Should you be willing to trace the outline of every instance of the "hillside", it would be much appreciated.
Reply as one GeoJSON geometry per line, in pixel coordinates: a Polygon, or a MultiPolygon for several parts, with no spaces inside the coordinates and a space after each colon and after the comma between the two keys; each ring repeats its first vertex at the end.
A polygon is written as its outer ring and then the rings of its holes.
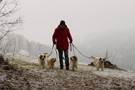
{"type": "MultiPolygon", "coordinates": [[[[88,34],[83,38],[81,37],[77,39],[77,40],[73,42],[78,49],[84,54],[87,56],[98,56],[96,57],[102,56],[104,57],[106,53],[106,49],[108,52],[109,56],[108,61],[110,61],[114,64],[116,64],[123,69],[130,70],[134,70],[135,72],[135,64],[134,66],[135,60],[134,61],[135,57],[135,41],[134,37],[135,31],[134,29],[128,29],[124,30],[108,30],[103,32],[93,33],[88,34]]],[[[82,60],[85,58],[78,54],[76,50],[76,54],[80,56],[78,57],[82,59],[80,61],[84,63],[87,62],[87,63],[91,60],[82,60]]]]}
{"type": "MultiPolygon", "coordinates": [[[[25,57],[24,55],[23,58],[19,60],[19,59],[14,57],[14,60],[11,60],[10,62],[13,66],[17,66],[13,69],[9,70],[5,70],[0,67],[0,90],[134,90],[135,88],[135,72],[123,71],[119,70],[105,69],[105,71],[104,72],[100,71],[96,71],[94,67],[79,64],[78,68],[80,69],[78,71],[74,71],[68,70],[70,71],[62,70],[61,69],[60,71],[58,62],[56,62],[54,70],[45,69],[43,70],[39,70],[38,65],[38,63],[34,63],[37,58],[25,57]],[[27,60],[27,62],[23,60],[23,59],[27,60]]],[[[10,59],[12,58],[8,56],[9,60],[10,59]]]]}
{"type": "MultiPolygon", "coordinates": [[[[128,70],[132,70],[135,71],[135,64],[134,66],[135,60],[134,61],[135,55],[135,46],[134,34],[135,34],[134,32],[135,30],[124,30],[124,33],[123,30],[113,30],[115,31],[110,31],[95,33],[88,34],[84,37],[81,37],[73,40],[73,43],[77,48],[82,53],[86,56],[95,56],[99,57],[100,56],[104,57],[107,49],[109,56],[108,61],[110,61],[114,64],[117,64],[120,68],[128,70]]],[[[13,53],[18,54],[21,50],[28,52],[29,55],[32,56],[36,56],[44,52],[51,52],[52,45],[41,44],[37,42],[31,41],[30,41],[27,39],[22,35],[14,34],[12,34],[10,35],[4,39],[0,46],[1,49],[3,49],[1,53],[13,53]],[[9,43],[6,43],[7,42],[9,43]]],[[[84,57],[74,48],[74,52],[73,49],[71,52],[69,49],[69,53],[70,55],[74,54],[77,55],[79,59],[79,63],[82,63],[87,64],[93,61],[92,59],[88,59],[84,57]]],[[[56,56],[55,50],[52,51],[54,51],[53,55],[56,56]]]]}

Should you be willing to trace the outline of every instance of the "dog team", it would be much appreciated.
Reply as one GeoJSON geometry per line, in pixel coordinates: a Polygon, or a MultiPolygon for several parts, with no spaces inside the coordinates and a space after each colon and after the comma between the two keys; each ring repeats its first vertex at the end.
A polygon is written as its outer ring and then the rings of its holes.
{"type": "MultiPolygon", "coordinates": [[[[69,63],[69,58],[68,54],[69,42],[71,46],[73,40],[71,35],[69,29],[66,24],[65,21],[61,20],[60,23],[57,28],[56,28],[52,37],[53,45],[57,45],[56,46],[57,51],[58,49],[59,55],[60,69],[63,70],[63,54],[64,52],[65,60],[65,64],[66,70],[69,70],[69,65],[71,65],[71,68],[73,71],[78,69],[77,64],[78,66],[78,60],[77,56],[74,56],[76,55],[70,57],[70,61],[69,63]]],[[[41,56],[40,54],[38,58],[39,60],[39,65],[40,69],[44,69],[45,67],[45,62],[47,62],[49,70],[50,69],[54,69],[54,65],[56,61],[56,58],[50,58],[48,54],[49,53],[43,53],[41,56]]],[[[101,57],[99,58],[91,56],[92,60],[93,58],[94,60],[93,62],[96,68],[96,70],[99,70],[101,68],[102,71],[104,71],[104,66],[105,58],[101,57]]]]}
{"type": "MultiPolygon", "coordinates": [[[[50,69],[54,69],[55,61],[56,63],[56,58],[49,58],[48,53],[44,53],[38,56],[39,64],[39,68],[41,69],[45,69],[45,67],[48,67],[50,69]],[[47,62],[47,66],[45,66],[46,64],[47,62]]],[[[92,59],[94,59],[93,63],[96,68],[96,69],[98,72],[100,68],[102,72],[103,70],[104,72],[104,66],[105,58],[103,57],[97,57],[91,56],[92,59]]],[[[78,60],[77,56],[74,55],[70,57],[70,60],[71,70],[74,71],[76,70],[77,72],[78,68],[78,60]]]]}
{"type": "MultiPolygon", "coordinates": [[[[54,65],[56,61],[56,58],[49,58],[49,57],[48,53],[44,53],[38,56],[39,68],[41,69],[45,69],[45,67],[48,67],[50,69],[54,69],[54,65]],[[46,64],[47,62],[47,66],[45,66],[46,64]]],[[[71,55],[70,60],[71,67],[73,71],[76,70],[77,70],[77,64],[78,58],[76,56],[72,56],[71,55]]]]}

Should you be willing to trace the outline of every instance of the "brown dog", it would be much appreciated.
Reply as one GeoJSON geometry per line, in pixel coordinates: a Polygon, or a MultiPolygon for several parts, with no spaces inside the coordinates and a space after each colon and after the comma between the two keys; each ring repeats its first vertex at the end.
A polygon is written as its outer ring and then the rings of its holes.
{"type": "Polygon", "coordinates": [[[104,71],[104,66],[105,58],[101,57],[95,57],[91,56],[92,59],[94,59],[93,63],[96,68],[96,69],[98,72],[101,67],[101,71],[104,71]]]}
{"type": "Polygon", "coordinates": [[[71,67],[74,72],[75,68],[77,70],[78,69],[77,64],[78,64],[78,60],[77,56],[73,55],[75,56],[71,56],[70,59],[71,67]]]}
{"type": "Polygon", "coordinates": [[[50,69],[54,69],[54,65],[56,61],[56,58],[53,58],[49,59],[48,57],[47,61],[49,70],[50,69]]]}

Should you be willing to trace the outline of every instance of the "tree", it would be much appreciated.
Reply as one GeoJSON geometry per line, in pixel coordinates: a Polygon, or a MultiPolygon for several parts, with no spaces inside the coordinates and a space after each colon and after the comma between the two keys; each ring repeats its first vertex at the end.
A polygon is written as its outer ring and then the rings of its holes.
{"type": "MultiPolygon", "coordinates": [[[[19,9],[17,9],[18,4],[19,0],[0,0],[0,46],[2,43],[2,39],[8,35],[10,33],[18,29],[18,24],[19,26],[22,22],[22,18],[20,17],[16,17],[15,14],[19,9]]],[[[6,49],[6,45],[5,47],[1,47],[5,49],[6,49]]],[[[8,46],[8,41],[7,44],[8,46]]]]}

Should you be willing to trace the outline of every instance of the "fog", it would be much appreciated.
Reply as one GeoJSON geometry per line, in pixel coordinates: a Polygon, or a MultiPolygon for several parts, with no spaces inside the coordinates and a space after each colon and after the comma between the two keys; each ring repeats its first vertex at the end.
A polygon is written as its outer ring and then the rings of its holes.
{"type": "Polygon", "coordinates": [[[37,41],[41,43],[49,45],[52,44],[52,35],[53,33],[55,28],[57,27],[60,22],[60,20],[65,20],[67,25],[69,28],[71,33],[74,40],[74,42],[78,42],[75,40],[79,38],[81,39],[85,38],[85,36],[96,33],[104,32],[108,31],[121,30],[123,31],[128,30],[135,29],[135,4],[134,6],[135,1],[133,0],[85,0],[54,0],[33,0],[20,0],[20,4],[19,5],[21,8],[19,12],[18,13],[23,17],[24,23],[21,29],[15,32],[23,35],[30,40],[37,41]]]}
{"type": "MultiPolygon", "coordinates": [[[[51,47],[52,45],[52,37],[54,30],[59,24],[61,20],[65,20],[66,23],[70,31],[73,38],[73,42],[76,47],[83,53],[89,56],[93,55],[96,56],[104,56],[107,49],[110,54],[111,59],[110,59],[113,63],[118,64],[122,67],[130,69],[135,70],[135,68],[133,64],[134,63],[135,55],[135,35],[135,1],[133,0],[33,0],[20,0],[20,4],[19,5],[21,8],[19,12],[17,13],[20,14],[23,18],[24,22],[20,30],[17,30],[15,33],[23,35],[28,39],[37,42],[47,45],[51,47]]],[[[82,61],[82,63],[88,63],[93,60],[90,60],[84,58],[84,57],[80,55],[80,61],[82,61]]],[[[75,52],[78,56],[80,54],[76,52],[75,52]]],[[[69,53],[72,54],[72,52],[69,53]]]]}

